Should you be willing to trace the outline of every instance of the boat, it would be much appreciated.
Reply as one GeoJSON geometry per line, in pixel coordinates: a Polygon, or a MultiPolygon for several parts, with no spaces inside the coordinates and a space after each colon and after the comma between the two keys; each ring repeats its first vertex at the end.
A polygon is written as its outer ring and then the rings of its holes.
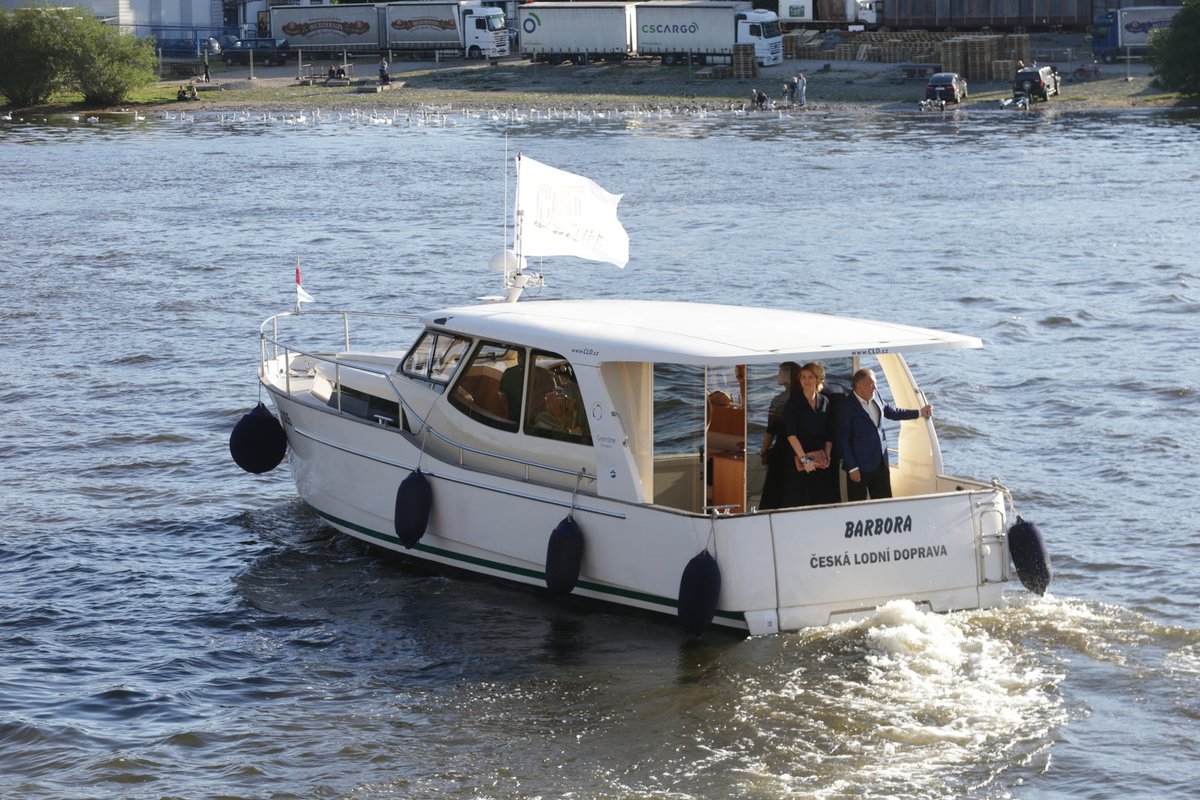
{"type": "MultiPolygon", "coordinates": [[[[268,317],[260,329],[259,377],[279,416],[261,404],[235,426],[230,445],[235,460],[252,473],[270,470],[287,454],[299,496],[322,520],[345,534],[423,561],[546,589],[550,597],[574,596],[677,616],[686,634],[696,636],[712,624],[759,636],[859,618],[891,600],[904,599],[933,612],[995,607],[1013,578],[1040,595],[1050,583],[1050,563],[1039,531],[1016,515],[1011,494],[1002,483],[946,475],[933,419],[900,421],[891,471],[893,498],[855,502],[841,502],[800,508],[758,509],[762,467],[746,446],[757,440],[780,362],[823,362],[830,395],[849,392],[848,377],[861,366],[872,366],[897,407],[920,407],[925,399],[905,359],[910,355],[982,347],[979,338],[918,327],[783,309],[654,300],[519,300],[522,287],[537,280],[524,263],[533,238],[527,231],[503,257],[506,297],[413,314],[296,310],[268,317]],[[374,340],[409,344],[392,350],[374,340]]],[[[576,194],[564,213],[603,226],[576,194]]],[[[561,179],[540,173],[542,182],[526,196],[551,198],[561,179]]],[[[619,239],[611,234],[579,237],[575,242],[619,239]]]]}

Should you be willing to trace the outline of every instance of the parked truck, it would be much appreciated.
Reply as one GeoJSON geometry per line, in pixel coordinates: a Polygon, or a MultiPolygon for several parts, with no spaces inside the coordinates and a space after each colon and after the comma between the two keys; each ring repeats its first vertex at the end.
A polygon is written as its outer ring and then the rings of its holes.
{"type": "Polygon", "coordinates": [[[633,52],[634,34],[634,7],[632,3],[590,2],[540,2],[519,6],[518,11],[521,51],[533,61],[542,61],[556,65],[567,59],[578,65],[599,59],[614,62],[624,60],[633,52]]]}
{"type": "Polygon", "coordinates": [[[431,2],[425,0],[418,2],[308,6],[273,6],[270,11],[270,23],[273,36],[287,40],[291,48],[312,52],[378,53],[382,51],[417,52],[458,52],[470,58],[496,58],[508,55],[508,36],[504,13],[501,9],[483,6],[479,0],[452,0],[448,2],[431,2]]]}
{"type": "Polygon", "coordinates": [[[872,0],[779,0],[778,9],[779,20],[783,29],[802,28],[827,29],[860,26],[864,29],[874,29],[879,23],[877,6],[883,3],[872,0]]]}
{"type": "Polygon", "coordinates": [[[724,63],[730,61],[734,44],[754,44],[755,58],[759,65],[766,66],[782,63],[783,57],[782,34],[778,17],[774,12],[751,8],[750,2],[648,2],[635,4],[636,53],[643,56],[660,55],[664,65],[683,63],[724,63]]]}
{"type": "Polygon", "coordinates": [[[1119,58],[1143,57],[1149,53],[1148,39],[1154,31],[1168,28],[1176,13],[1180,11],[1181,6],[1142,6],[1118,9],[1098,16],[1093,30],[1092,49],[1094,57],[1110,63],[1119,58]]]}
{"type": "Polygon", "coordinates": [[[764,66],[782,63],[782,36],[775,12],[753,9],[748,2],[672,2],[668,1],[625,4],[577,2],[535,3],[519,6],[521,52],[535,61],[587,63],[598,58],[610,61],[636,56],[659,57],[664,65],[718,63],[729,63],[735,44],[754,44],[756,61],[764,66]]]}

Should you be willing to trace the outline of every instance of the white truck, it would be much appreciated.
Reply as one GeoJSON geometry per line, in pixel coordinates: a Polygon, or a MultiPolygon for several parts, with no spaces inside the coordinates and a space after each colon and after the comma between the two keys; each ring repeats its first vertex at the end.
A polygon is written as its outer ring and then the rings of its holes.
{"type": "Polygon", "coordinates": [[[1149,37],[1155,30],[1164,30],[1169,27],[1180,6],[1141,6],[1124,8],[1102,14],[1096,18],[1093,30],[1092,48],[1094,57],[1110,64],[1117,59],[1142,57],[1149,53],[1149,37]]]}
{"type": "Polygon", "coordinates": [[[636,56],[658,56],[664,65],[718,63],[729,63],[735,44],[754,44],[756,61],[764,66],[782,63],[782,37],[777,16],[770,11],[752,9],[749,2],[666,2],[632,3],[551,2],[522,5],[518,11],[522,53],[535,61],[587,63],[598,58],[610,61],[636,56]]]}
{"type": "Polygon", "coordinates": [[[782,64],[783,56],[782,34],[778,17],[774,12],[750,8],[750,2],[647,2],[635,4],[636,53],[643,56],[660,55],[664,65],[688,63],[689,57],[693,63],[727,63],[731,57],[734,44],[754,44],[755,58],[760,66],[782,64]]]}
{"type": "Polygon", "coordinates": [[[883,4],[874,0],[779,0],[778,11],[781,27],[788,29],[800,27],[821,29],[861,27],[863,29],[874,29],[878,24],[878,7],[883,4]]]}
{"type": "Polygon", "coordinates": [[[509,55],[509,39],[504,13],[501,9],[483,6],[478,0],[460,0],[456,2],[396,2],[386,4],[384,42],[383,49],[398,51],[431,51],[460,50],[469,58],[496,58],[509,55]]]}
{"type": "Polygon", "coordinates": [[[309,6],[273,6],[270,11],[270,24],[273,37],[287,40],[291,48],[312,52],[378,53],[384,51],[417,52],[459,52],[470,58],[496,58],[508,55],[508,36],[504,13],[501,9],[483,6],[479,0],[453,0],[449,2],[406,2],[309,6]]]}
{"type": "Polygon", "coordinates": [[[521,52],[533,61],[544,61],[554,65],[569,60],[578,65],[601,59],[612,62],[622,61],[631,54],[634,41],[634,7],[632,3],[590,2],[540,2],[519,6],[518,12],[521,52]]]}

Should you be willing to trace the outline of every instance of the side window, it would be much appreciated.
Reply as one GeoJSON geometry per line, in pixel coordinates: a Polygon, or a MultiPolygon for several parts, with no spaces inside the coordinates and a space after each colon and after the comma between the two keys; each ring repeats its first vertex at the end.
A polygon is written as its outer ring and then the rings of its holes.
{"type": "Polygon", "coordinates": [[[760,24],[751,24],[749,27],[749,35],[753,37],[762,37],[762,30],[760,24]]]}
{"type": "Polygon", "coordinates": [[[477,18],[475,21],[475,25],[476,29],[482,30],[486,30],[486,20],[482,18],[477,18]]]}
{"type": "Polygon", "coordinates": [[[413,377],[427,378],[434,345],[437,335],[426,330],[414,345],[401,365],[402,372],[413,377]]]}
{"type": "Polygon", "coordinates": [[[469,346],[469,339],[441,334],[437,338],[434,348],[433,362],[430,366],[430,379],[436,383],[445,384],[449,382],[456,368],[466,353],[469,346]]]}
{"type": "Polygon", "coordinates": [[[402,363],[400,369],[404,374],[443,385],[449,382],[469,346],[469,340],[444,333],[425,331],[414,345],[402,363]]]}
{"type": "Polygon", "coordinates": [[[530,372],[524,427],[525,434],[591,446],[592,442],[582,398],[573,369],[569,362],[557,354],[535,351],[532,357],[533,368],[530,372]]]}
{"type": "Polygon", "coordinates": [[[480,344],[462,371],[450,395],[450,403],[473,419],[502,430],[517,432],[519,422],[526,356],[524,349],[497,343],[485,342],[480,344]]]}

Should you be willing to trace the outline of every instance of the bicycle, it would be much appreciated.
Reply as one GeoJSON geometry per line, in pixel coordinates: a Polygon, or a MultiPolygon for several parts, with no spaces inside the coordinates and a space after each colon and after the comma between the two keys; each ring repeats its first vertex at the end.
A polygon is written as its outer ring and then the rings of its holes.
{"type": "Polygon", "coordinates": [[[1083,81],[1101,78],[1101,68],[1099,62],[1094,62],[1091,64],[1081,64],[1072,74],[1073,79],[1077,81],[1083,81]]]}

